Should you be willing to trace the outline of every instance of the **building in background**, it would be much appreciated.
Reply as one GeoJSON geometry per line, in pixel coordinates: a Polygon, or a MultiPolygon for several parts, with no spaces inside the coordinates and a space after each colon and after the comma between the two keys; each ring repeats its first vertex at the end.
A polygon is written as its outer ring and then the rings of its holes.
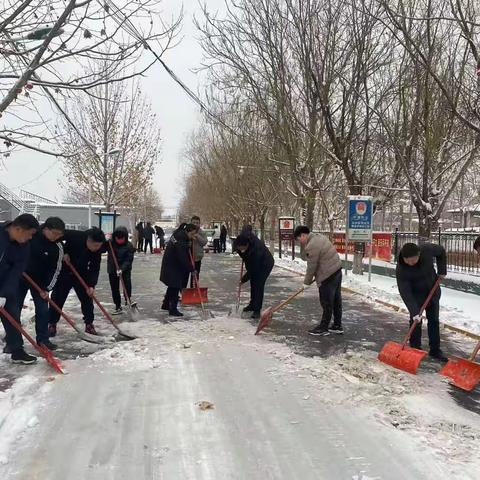
{"type": "MultiPolygon", "coordinates": [[[[18,195],[0,183],[0,222],[7,222],[12,220],[21,213],[29,213],[35,216],[41,224],[49,217],[56,216],[63,219],[68,229],[81,230],[87,230],[89,223],[89,204],[74,204],[58,203],[47,198],[23,191],[18,195]]],[[[99,226],[99,217],[98,213],[106,210],[104,205],[91,204],[91,226],[99,226]]],[[[131,232],[135,224],[135,219],[127,216],[118,215],[116,219],[116,226],[124,226],[131,232]]]]}

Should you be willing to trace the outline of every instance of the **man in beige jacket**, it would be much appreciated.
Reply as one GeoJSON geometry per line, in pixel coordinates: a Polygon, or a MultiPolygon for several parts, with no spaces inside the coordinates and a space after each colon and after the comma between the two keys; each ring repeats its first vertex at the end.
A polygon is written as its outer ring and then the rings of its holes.
{"type": "Polygon", "coordinates": [[[310,233],[310,229],[305,226],[298,226],[294,231],[295,240],[299,242],[301,246],[301,258],[307,262],[307,270],[305,275],[304,284],[306,288],[316,281],[319,291],[320,303],[322,307],[323,311],[321,322],[313,329],[308,332],[312,335],[323,336],[333,333],[343,334],[342,319],[342,309],[341,286],[342,277],[341,262],[340,258],[334,246],[327,237],[310,233]],[[329,326],[333,314],[333,326],[329,326]]]}

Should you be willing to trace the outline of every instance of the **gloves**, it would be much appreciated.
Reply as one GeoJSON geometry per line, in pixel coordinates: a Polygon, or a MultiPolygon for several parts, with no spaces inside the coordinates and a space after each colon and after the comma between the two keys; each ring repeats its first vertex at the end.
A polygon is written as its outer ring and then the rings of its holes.
{"type": "Polygon", "coordinates": [[[122,270],[120,269],[116,271],[117,276],[120,276],[122,274],[122,270]]]}
{"type": "Polygon", "coordinates": [[[310,288],[313,284],[313,282],[309,284],[305,283],[303,285],[303,289],[306,290],[310,288]]]}
{"type": "Polygon", "coordinates": [[[0,297],[0,307],[2,308],[4,307],[6,302],[6,298],[4,297],[0,297]]]}
{"type": "Polygon", "coordinates": [[[422,322],[423,318],[421,315],[417,315],[413,317],[413,321],[418,324],[420,324],[422,322]]]}
{"type": "Polygon", "coordinates": [[[242,284],[248,282],[248,280],[249,280],[247,275],[246,274],[242,276],[241,282],[242,284]]]}

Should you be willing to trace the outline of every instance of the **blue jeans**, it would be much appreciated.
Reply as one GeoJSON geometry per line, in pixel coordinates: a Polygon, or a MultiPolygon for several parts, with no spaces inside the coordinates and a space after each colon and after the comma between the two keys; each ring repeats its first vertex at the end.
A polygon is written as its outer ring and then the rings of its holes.
{"type": "Polygon", "coordinates": [[[23,280],[20,283],[18,294],[18,300],[20,311],[21,311],[28,290],[30,290],[35,308],[35,317],[36,339],[37,343],[43,343],[49,339],[48,332],[49,307],[47,301],[41,298],[38,292],[32,288],[23,280]]]}

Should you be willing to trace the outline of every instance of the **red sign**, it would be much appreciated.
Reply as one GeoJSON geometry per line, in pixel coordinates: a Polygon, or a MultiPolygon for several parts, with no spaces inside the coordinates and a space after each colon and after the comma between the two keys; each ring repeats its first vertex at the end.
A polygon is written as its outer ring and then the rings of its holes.
{"type": "MultiPolygon", "coordinates": [[[[373,258],[389,262],[391,261],[392,251],[392,233],[374,232],[372,241],[373,245],[373,258]]],[[[345,233],[339,232],[334,232],[334,244],[338,253],[345,254],[345,233]]],[[[353,255],[354,249],[354,242],[348,242],[348,253],[353,255]]],[[[370,256],[370,244],[366,244],[365,257],[370,256]]]]}

